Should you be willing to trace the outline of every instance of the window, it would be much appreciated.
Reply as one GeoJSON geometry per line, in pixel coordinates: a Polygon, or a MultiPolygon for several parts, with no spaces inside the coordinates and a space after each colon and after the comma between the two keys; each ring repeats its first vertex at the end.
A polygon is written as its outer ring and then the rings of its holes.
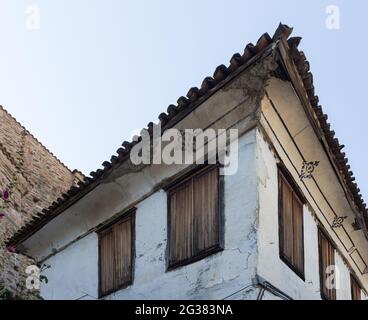
{"type": "Polygon", "coordinates": [[[321,298],[328,300],[336,300],[336,292],[334,284],[335,284],[334,277],[335,271],[330,269],[330,268],[335,266],[335,254],[333,246],[329,240],[321,230],[319,230],[319,249],[320,271],[320,276],[321,298]]]}
{"type": "Polygon", "coordinates": [[[350,276],[351,280],[351,290],[352,300],[361,300],[361,288],[358,282],[354,276],[352,275],[350,276]]]}
{"type": "Polygon", "coordinates": [[[303,229],[303,203],[301,200],[301,196],[295,184],[289,176],[289,175],[279,170],[279,229],[280,255],[281,259],[304,280],[304,244],[303,240],[304,236],[303,229]]]}
{"type": "Polygon", "coordinates": [[[116,222],[112,225],[102,230],[99,234],[99,268],[100,296],[104,296],[115,291],[131,284],[133,279],[134,230],[134,211],[132,211],[116,222]]]}
{"type": "Polygon", "coordinates": [[[168,208],[169,206],[168,221],[169,255],[169,268],[173,268],[177,266],[187,264],[204,257],[221,249],[221,188],[218,166],[208,165],[198,172],[186,178],[168,190],[168,208]]]}

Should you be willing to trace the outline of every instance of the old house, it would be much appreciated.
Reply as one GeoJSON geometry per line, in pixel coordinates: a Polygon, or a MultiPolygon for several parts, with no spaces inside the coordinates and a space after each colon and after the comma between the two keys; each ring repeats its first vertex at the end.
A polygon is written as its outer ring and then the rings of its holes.
{"type": "MultiPolygon", "coordinates": [[[[227,67],[223,65],[217,67],[212,77],[207,77],[199,88],[193,88],[158,118],[164,132],[170,129],[238,129],[237,171],[232,174],[220,175],[221,165],[175,164],[133,164],[130,155],[137,142],[125,142],[113,157],[87,179],[71,189],[12,236],[7,243],[41,263],[52,266],[44,272],[49,281],[41,287],[41,295],[46,299],[353,299],[365,299],[368,288],[368,221],[367,210],[339,142],[331,128],[314,92],[313,79],[304,53],[298,50],[300,37],[290,37],[292,29],[281,24],[273,36],[263,34],[255,45],[248,44],[242,54],[235,54],[227,67]]],[[[151,135],[155,125],[150,123],[146,132],[151,135]]]]}
{"type": "Polygon", "coordinates": [[[30,221],[44,208],[49,206],[60,194],[69,190],[72,185],[83,179],[83,175],[77,171],[72,172],[51,153],[8,113],[4,108],[0,106],[0,188],[1,194],[6,191],[9,195],[8,199],[0,199],[1,214],[0,225],[0,286],[6,288],[14,295],[22,297],[29,297],[29,293],[25,286],[25,267],[35,263],[27,257],[13,253],[8,252],[5,245],[5,240],[26,223],[30,221]]]}

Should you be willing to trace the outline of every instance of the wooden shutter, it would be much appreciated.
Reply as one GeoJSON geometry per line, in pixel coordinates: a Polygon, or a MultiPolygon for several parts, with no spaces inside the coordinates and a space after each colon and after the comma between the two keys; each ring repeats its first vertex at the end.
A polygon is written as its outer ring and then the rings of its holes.
{"type": "Polygon", "coordinates": [[[102,295],[108,292],[114,288],[114,240],[113,233],[112,229],[106,231],[102,234],[100,234],[100,288],[102,295]]]}
{"type": "Polygon", "coordinates": [[[195,248],[195,253],[203,252],[202,251],[216,246],[219,242],[219,216],[218,203],[219,205],[218,196],[218,170],[217,168],[193,178],[194,221],[194,234],[196,235],[195,248]]]}
{"type": "Polygon", "coordinates": [[[328,266],[335,266],[335,255],[334,248],[328,238],[324,234],[320,229],[319,232],[319,244],[320,266],[320,277],[321,295],[323,299],[332,300],[336,300],[336,289],[327,285],[327,279],[331,277],[331,273],[326,273],[328,266]]]}
{"type": "Polygon", "coordinates": [[[132,227],[131,218],[122,222],[117,223],[113,228],[114,230],[115,252],[115,270],[114,289],[118,288],[125,284],[130,283],[132,279],[132,227]]]}
{"type": "Polygon", "coordinates": [[[280,170],[279,175],[279,218],[280,256],[296,273],[302,277],[304,277],[304,244],[303,221],[303,204],[298,195],[280,170]]]}
{"type": "Polygon", "coordinates": [[[127,285],[131,284],[132,280],[133,246],[133,215],[131,214],[103,231],[99,235],[100,261],[100,295],[106,295],[119,289],[127,285]]]}
{"type": "Polygon", "coordinates": [[[293,264],[301,274],[304,274],[304,243],[303,220],[303,205],[295,193],[293,193],[293,232],[294,230],[293,237],[293,261],[292,259],[293,264]]]}
{"type": "Polygon", "coordinates": [[[193,197],[192,182],[191,180],[185,184],[171,194],[170,199],[170,219],[171,223],[170,234],[170,258],[172,263],[180,262],[194,255],[194,239],[193,216],[193,197]]]}
{"type": "Polygon", "coordinates": [[[351,288],[352,300],[361,300],[361,288],[359,284],[355,278],[355,277],[351,275],[351,288]]]}
{"type": "Polygon", "coordinates": [[[172,267],[182,264],[188,263],[193,259],[209,252],[209,251],[218,249],[220,244],[219,193],[219,187],[218,166],[212,166],[206,168],[195,174],[187,178],[169,190],[169,249],[170,257],[169,266],[172,267]]]}

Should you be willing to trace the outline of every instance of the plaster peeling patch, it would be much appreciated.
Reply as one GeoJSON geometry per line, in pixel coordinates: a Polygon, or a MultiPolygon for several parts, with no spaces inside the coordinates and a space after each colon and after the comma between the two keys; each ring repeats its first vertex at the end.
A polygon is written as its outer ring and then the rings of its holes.
{"type": "Polygon", "coordinates": [[[210,277],[208,281],[204,286],[204,288],[208,289],[224,282],[224,278],[221,277],[219,273],[213,272],[211,277],[210,277]]]}
{"type": "Polygon", "coordinates": [[[254,296],[256,291],[256,289],[255,287],[251,287],[246,289],[240,293],[241,300],[254,300],[254,296]]]}
{"type": "Polygon", "coordinates": [[[208,262],[204,265],[200,267],[196,273],[191,276],[195,276],[195,281],[190,281],[189,276],[186,271],[185,276],[187,280],[193,288],[185,293],[189,296],[202,296],[208,289],[217,287],[222,285],[225,281],[216,270],[218,270],[217,263],[213,260],[208,262]]]}
{"type": "Polygon", "coordinates": [[[131,161],[126,161],[120,166],[111,172],[109,176],[105,179],[105,182],[108,183],[114,181],[115,181],[123,176],[131,174],[134,175],[142,171],[148,166],[143,164],[138,165],[134,165],[131,161]]]}
{"type": "Polygon", "coordinates": [[[257,243],[257,220],[256,220],[252,223],[251,227],[251,231],[249,232],[247,236],[247,240],[248,240],[250,244],[252,244],[256,245],[257,243]]]}
{"type": "Polygon", "coordinates": [[[240,248],[230,248],[226,250],[231,251],[238,251],[241,255],[243,253],[240,248]]]}
{"type": "MultiPolygon", "coordinates": [[[[187,272],[184,272],[184,275],[187,281],[190,285],[194,284],[194,282],[189,279],[187,272]]],[[[179,276],[179,275],[180,274],[176,275],[179,276]]]]}
{"type": "Polygon", "coordinates": [[[249,102],[251,104],[258,107],[263,99],[267,83],[270,78],[271,72],[277,68],[277,64],[275,61],[274,52],[272,54],[264,58],[249,69],[245,71],[242,75],[236,78],[235,80],[225,87],[223,89],[224,92],[231,90],[242,90],[243,95],[249,102]]]}
{"type": "Polygon", "coordinates": [[[252,253],[248,252],[245,259],[246,263],[245,262],[245,267],[243,268],[248,269],[249,269],[249,260],[251,256],[251,254],[252,253]]]}

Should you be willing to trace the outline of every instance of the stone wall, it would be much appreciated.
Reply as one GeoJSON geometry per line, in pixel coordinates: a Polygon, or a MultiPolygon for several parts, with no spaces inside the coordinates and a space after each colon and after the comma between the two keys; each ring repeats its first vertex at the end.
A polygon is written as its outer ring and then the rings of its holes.
{"type": "Polygon", "coordinates": [[[77,171],[72,172],[38,141],[8,113],[0,105],[0,191],[8,190],[10,194],[9,200],[5,202],[0,198],[0,207],[5,214],[0,220],[0,284],[11,291],[14,295],[24,298],[29,298],[33,296],[25,288],[25,268],[33,263],[30,259],[24,256],[8,252],[5,246],[5,240],[34,215],[50,205],[62,193],[66,191],[83,176],[77,171]]]}

